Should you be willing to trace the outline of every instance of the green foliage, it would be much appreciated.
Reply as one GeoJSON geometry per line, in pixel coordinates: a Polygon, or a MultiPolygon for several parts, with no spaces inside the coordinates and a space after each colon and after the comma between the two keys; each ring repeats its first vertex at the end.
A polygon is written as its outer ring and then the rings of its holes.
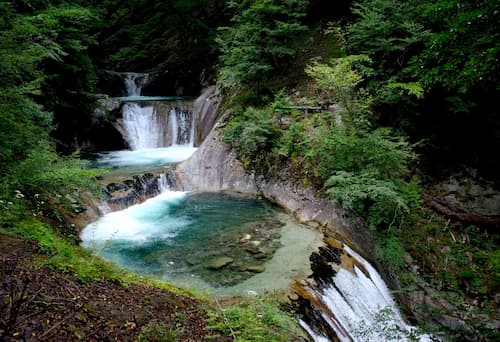
{"type": "Polygon", "coordinates": [[[228,10],[225,0],[172,0],[159,2],[151,0],[122,1],[114,0],[108,0],[101,7],[108,21],[105,25],[105,29],[99,33],[100,45],[100,51],[97,56],[105,69],[120,70],[133,70],[137,71],[152,70],[168,73],[169,82],[175,84],[174,80],[185,87],[198,82],[201,77],[202,81],[213,79],[212,68],[216,60],[217,47],[215,43],[216,30],[217,26],[222,25],[227,21],[228,10]]]}
{"type": "Polygon", "coordinates": [[[349,28],[349,43],[354,50],[369,56],[376,62],[375,66],[379,77],[383,79],[406,65],[411,57],[413,52],[420,48],[427,39],[430,34],[419,18],[422,2],[413,0],[403,2],[395,0],[367,0],[354,3],[352,12],[358,18],[349,28]]]}
{"type": "Polygon", "coordinates": [[[404,258],[406,251],[403,245],[396,235],[390,233],[388,234],[378,234],[376,242],[378,254],[385,265],[396,274],[404,269],[406,264],[404,258]]]}
{"type": "Polygon", "coordinates": [[[368,80],[368,85],[375,97],[381,120],[396,127],[405,129],[415,141],[425,140],[420,146],[433,165],[452,159],[488,170],[497,167],[486,154],[478,156],[478,152],[498,143],[498,120],[495,112],[490,109],[494,106],[498,89],[498,61],[500,49],[499,37],[498,4],[495,0],[465,2],[458,0],[422,1],[364,0],[355,3],[353,9],[356,20],[348,28],[349,47],[352,53],[368,55],[372,59],[375,72],[368,80]],[[466,144],[461,144],[464,135],[480,131],[466,144]],[[473,129],[470,124],[471,117],[475,117],[473,129]]]}
{"type": "Polygon", "coordinates": [[[362,340],[370,340],[374,335],[378,337],[379,336],[385,340],[383,341],[399,341],[404,340],[415,341],[419,341],[420,332],[416,329],[410,330],[403,326],[402,327],[394,323],[394,313],[390,307],[387,307],[380,310],[374,317],[374,321],[371,323],[367,323],[363,321],[356,328],[354,333],[356,337],[362,340]]]}
{"type": "Polygon", "coordinates": [[[326,184],[329,188],[327,192],[332,198],[341,202],[344,207],[351,208],[363,216],[368,219],[368,223],[374,228],[379,227],[391,227],[392,224],[399,221],[410,212],[410,208],[396,185],[394,180],[388,180],[380,179],[377,175],[372,172],[367,171],[360,173],[356,173],[341,171],[337,171],[328,180],[326,184]]]}
{"type": "Polygon", "coordinates": [[[209,312],[209,328],[220,332],[226,336],[233,336],[234,341],[283,341],[299,340],[299,330],[295,318],[289,313],[282,311],[276,301],[269,299],[257,298],[252,300],[250,299],[241,303],[224,308],[216,312],[209,312]]]}
{"type": "Polygon", "coordinates": [[[438,86],[456,90],[458,93],[465,94],[475,87],[497,87],[499,71],[498,60],[500,50],[500,26],[497,18],[498,4],[496,0],[476,1],[441,0],[427,2],[421,13],[423,22],[432,32],[423,49],[413,57],[412,63],[415,70],[421,70],[421,83],[428,87],[438,86]]]}
{"type": "Polygon", "coordinates": [[[407,93],[407,95],[412,95],[416,97],[417,98],[423,98],[424,90],[417,82],[411,82],[405,83],[397,82],[395,83],[389,83],[387,86],[388,89],[401,89],[407,93]]]}
{"type": "Polygon", "coordinates": [[[415,158],[410,145],[406,140],[393,134],[390,129],[384,128],[369,130],[362,118],[368,115],[364,112],[369,110],[367,97],[357,87],[363,80],[361,72],[354,71],[354,65],[367,59],[362,56],[349,56],[333,60],[330,65],[316,64],[309,66],[306,72],[313,77],[318,88],[327,92],[331,101],[339,101],[350,110],[334,114],[325,112],[307,116],[286,109],[290,102],[283,94],[279,94],[273,103],[266,108],[258,109],[251,107],[234,116],[224,129],[225,141],[231,143],[236,149],[245,167],[250,167],[270,175],[277,173],[287,164],[291,170],[318,188],[327,188],[326,193],[346,207],[354,210],[368,221],[371,227],[386,229],[396,223],[400,224],[403,219],[412,209],[420,206],[418,186],[414,183],[407,183],[401,179],[406,176],[408,164],[415,158]]]}
{"type": "MultiPolygon", "coordinates": [[[[463,308],[464,303],[478,303],[467,307],[467,314],[460,316],[467,324],[467,331],[451,331],[462,339],[471,339],[498,340],[498,332],[486,323],[494,316],[494,297],[500,287],[499,276],[495,274],[494,269],[498,270],[498,247],[499,235],[474,226],[465,226],[458,222],[450,223],[447,219],[438,216],[433,212],[422,209],[412,213],[398,231],[394,230],[387,235],[394,236],[413,259],[412,266],[418,265],[420,272],[406,272],[410,276],[406,278],[418,286],[424,284],[433,288],[438,299],[449,302],[458,308],[463,308]]],[[[457,311],[448,307],[429,307],[429,314],[447,315],[457,311]]],[[[400,279],[405,273],[404,269],[393,269],[400,279]]],[[[384,242],[388,236],[384,235],[377,238],[384,242]]]]}
{"type": "Polygon", "coordinates": [[[0,183],[0,194],[8,198],[8,191],[12,192],[16,189],[28,195],[32,195],[36,193],[46,196],[71,193],[80,188],[92,189],[94,193],[98,193],[100,187],[93,181],[99,172],[95,169],[90,169],[86,167],[86,162],[77,159],[77,155],[63,158],[58,156],[56,153],[41,148],[31,150],[27,157],[12,168],[9,174],[0,183]]]}
{"type": "Polygon", "coordinates": [[[496,286],[500,287],[500,250],[497,249],[496,251],[492,253],[489,257],[488,267],[488,271],[492,273],[492,278],[493,282],[496,286]]]}
{"type": "Polygon", "coordinates": [[[345,105],[350,99],[354,98],[356,88],[363,79],[362,73],[354,68],[357,65],[361,66],[370,61],[368,57],[364,55],[351,55],[349,56],[333,59],[327,64],[323,64],[316,62],[306,68],[306,74],[312,78],[315,82],[317,87],[322,91],[326,92],[329,99],[333,102],[341,102],[345,105]]]}
{"type": "Polygon", "coordinates": [[[259,153],[265,151],[269,151],[280,134],[278,126],[271,110],[267,108],[263,108],[259,109],[250,107],[235,119],[228,124],[225,129],[225,138],[226,142],[231,142],[237,149],[239,153],[247,158],[257,158],[259,153]]]}
{"type": "MultiPolygon", "coordinates": [[[[82,164],[70,159],[60,160],[54,152],[55,145],[49,137],[53,117],[35,100],[47,83],[55,74],[48,74],[47,67],[49,63],[64,64],[68,67],[73,67],[72,63],[66,64],[68,52],[84,50],[89,38],[79,32],[92,18],[90,11],[80,7],[50,7],[35,13],[17,14],[11,6],[7,6],[4,20],[0,26],[1,33],[0,40],[0,134],[2,138],[0,142],[0,197],[7,199],[12,197],[15,189],[27,194],[64,192],[72,187],[88,184],[94,173],[82,170],[82,164]]],[[[43,102],[48,103],[50,96],[44,96],[43,102]]]]}
{"type": "Polygon", "coordinates": [[[360,126],[367,123],[370,119],[370,110],[371,98],[367,92],[363,89],[359,89],[358,85],[364,80],[364,76],[369,75],[372,70],[364,64],[370,63],[370,59],[365,55],[351,55],[333,59],[327,64],[316,62],[311,65],[307,66],[305,70],[306,74],[314,80],[317,90],[326,98],[328,102],[339,103],[345,112],[343,119],[350,124],[354,124],[360,126]]]}
{"type": "Polygon", "coordinates": [[[330,129],[323,126],[318,128],[311,137],[311,143],[315,148],[308,153],[308,158],[315,162],[320,173],[327,175],[339,170],[358,173],[366,171],[384,179],[401,177],[405,174],[408,163],[415,157],[411,150],[411,146],[403,138],[396,136],[387,128],[381,128],[371,131],[352,129],[348,131],[342,127],[335,126],[330,129]]]}
{"type": "Polygon", "coordinates": [[[230,3],[236,13],[232,19],[232,26],[221,27],[217,41],[221,49],[219,76],[219,83],[226,87],[233,87],[242,84],[247,84],[261,80],[272,71],[283,70],[287,65],[288,59],[296,53],[291,46],[292,39],[306,29],[299,21],[304,16],[307,2],[303,0],[259,0],[257,1],[235,1],[230,3]]]}

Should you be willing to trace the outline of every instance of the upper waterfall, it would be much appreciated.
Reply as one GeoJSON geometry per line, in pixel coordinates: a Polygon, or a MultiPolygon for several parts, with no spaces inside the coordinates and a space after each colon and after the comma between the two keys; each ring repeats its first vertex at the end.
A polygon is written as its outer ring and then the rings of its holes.
{"type": "Polygon", "coordinates": [[[148,84],[151,79],[150,75],[146,73],[139,73],[128,72],[120,74],[124,83],[126,94],[126,96],[141,96],[142,88],[148,84]]]}
{"type": "Polygon", "coordinates": [[[141,97],[142,88],[150,82],[151,78],[148,74],[128,72],[120,74],[125,88],[127,97],[122,99],[127,99],[122,106],[122,119],[118,121],[117,126],[128,146],[132,150],[139,150],[166,147],[176,145],[190,147],[194,147],[195,131],[195,126],[192,105],[186,101],[167,102],[153,100],[141,101],[141,97]]]}

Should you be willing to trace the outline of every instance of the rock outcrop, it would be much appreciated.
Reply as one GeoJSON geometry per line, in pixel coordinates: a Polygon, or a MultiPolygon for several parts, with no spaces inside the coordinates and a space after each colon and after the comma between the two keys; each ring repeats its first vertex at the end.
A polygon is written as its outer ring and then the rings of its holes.
{"type": "Polygon", "coordinates": [[[204,90],[200,96],[196,99],[193,105],[193,111],[196,116],[196,128],[195,146],[199,146],[207,137],[216,123],[219,117],[219,106],[222,98],[218,89],[214,86],[210,86],[204,90]]]}

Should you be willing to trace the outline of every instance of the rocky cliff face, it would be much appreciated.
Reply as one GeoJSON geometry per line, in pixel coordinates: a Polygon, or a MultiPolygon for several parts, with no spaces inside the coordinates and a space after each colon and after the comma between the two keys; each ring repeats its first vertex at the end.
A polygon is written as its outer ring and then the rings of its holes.
{"type": "Polygon", "coordinates": [[[214,86],[210,86],[202,91],[202,93],[195,101],[193,105],[193,111],[196,116],[195,121],[197,126],[195,130],[196,134],[195,141],[195,146],[199,146],[207,137],[216,123],[219,117],[219,106],[222,98],[218,89],[214,86]]]}

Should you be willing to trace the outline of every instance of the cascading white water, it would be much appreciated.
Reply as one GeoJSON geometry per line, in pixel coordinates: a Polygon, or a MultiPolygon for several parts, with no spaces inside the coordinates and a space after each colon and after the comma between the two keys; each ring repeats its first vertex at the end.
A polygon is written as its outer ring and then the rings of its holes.
{"type": "Polygon", "coordinates": [[[172,135],[172,145],[177,145],[194,146],[194,126],[192,118],[192,114],[190,111],[176,108],[172,108],[169,114],[170,115],[169,119],[171,127],[172,135]]]}
{"type": "MultiPolygon", "coordinates": [[[[307,286],[307,290],[316,300],[324,305],[320,313],[321,317],[331,328],[341,342],[364,341],[407,341],[411,340],[428,341],[432,339],[427,335],[419,335],[414,327],[408,325],[403,319],[396,304],[393,299],[387,286],[373,266],[344,243],[343,251],[353,258],[353,270],[339,268],[335,275],[325,287],[307,286]]],[[[304,321],[300,321],[300,325],[308,332],[315,342],[322,342],[329,340],[316,331],[304,321]]]]}
{"type": "MultiPolygon", "coordinates": [[[[122,106],[123,125],[126,133],[124,137],[129,146],[132,150],[138,150],[151,148],[164,147],[161,143],[161,138],[164,134],[164,128],[168,122],[161,122],[162,118],[158,114],[153,106],[143,106],[134,102],[127,102],[122,106]]],[[[127,97],[136,97],[141,95],[142,87],[147,83],[149,78],[148,74],[132,73],[123,73],[123,79],[127,97]]]]}
{"type": "Polygon", "coordinates": [[[157,180],[158,186],[160,193],[164,193],[165,192],[170,191],[170,185],[167,177],[166,174],[162,173],[163,174],[160,174],[157,180]]]}
{"type": "Polygon", "coordinates": [[[122,111],[122,118],[115,123],[115,127],[122,135],[130,150],[105,152],[100,154],[96,164],[117,167],[155,165],[178,162],[187,159],[195,152],[194,141],[194,130],[196,125],[193,121],[194,116],[191,110],[182,107],[191,107],[191,105],[184,102],[166,102],[175,100],[179,101],[183,99],[175,97],[141,97],[142,88],[150,82],[151,78],[148,74],[134,73],[118,73],[123,81],[127,96],[118,98],[123,102],[122,111]]]}
{"type": "MultiPolygon", "coordinates": [[[[135,150],[158,148],[170,145],[179,145],[192,147],[194,143],[194,125],[192,121],[192,111],[175,107],[171,107],[168,112],[162,112],[157,105],[148,105],[144,106],[137,102],[130,101],[125,103],[122,108],[124,137],[130,149],[135,150]],[[171,137],[170,141],[166,137],[171,137]]],[[[128,98],[136,100],[141,98],[142,87],[148,82],[149,78],[147,74],[133,73],[123,73],[123,79],[128,98]]]]}
{"type": "Polygon", "coordinates": [[[132,150],[161,147],[160,140],[164,133],[164,127],[166,126],[166,122],[164,123],[160,122],[162,119],[151,106],[143,107],[136,103],[127,103],[123,105],[122,111],[124,127],[127,133],[125,138],[129,146],[132,150]]]}
{"type": "Polygon", "coordinates": [[[126,96],[141,96],[142,87],[147,84],[150,79],[149,75],[144,73],[133,73],[129,72],[127,73],[123,73],[122,75],[125,87],[126,92],[126,96]]]}

